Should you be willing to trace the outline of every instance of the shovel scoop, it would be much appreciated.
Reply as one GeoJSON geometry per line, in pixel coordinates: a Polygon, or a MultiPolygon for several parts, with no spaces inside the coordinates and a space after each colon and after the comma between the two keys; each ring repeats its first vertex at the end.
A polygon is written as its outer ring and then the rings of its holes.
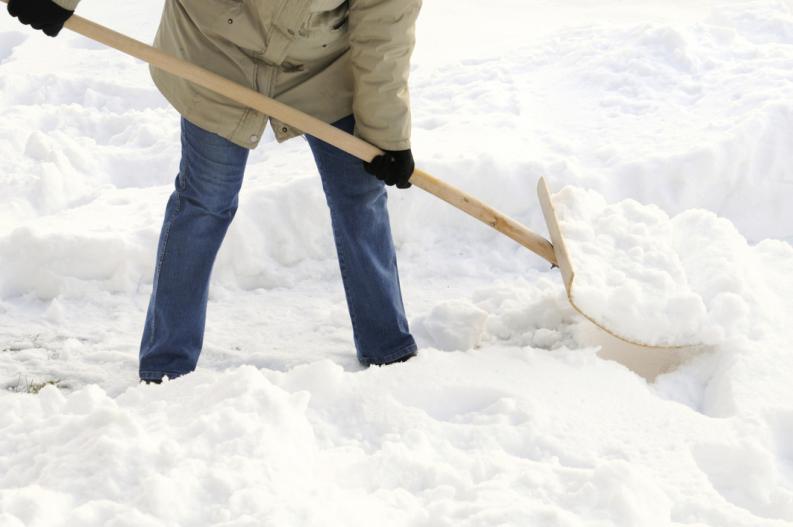
{"type": "MultiPolygon", "coordinates": [[[[541,178],[538,184],[538,197],[551,238],[556,264],[560,269],[569,302],[581,315],[612,336],[637,346],[659,348],[687,348],[700,346],[708,325],[714,326],[702,292],[712,288],[703,277],[702,255],[684,245],[693,243],[684,228],[680,228],[658,207],[642,205],[632,199],[609,205],[598,193],[568,186],[553,196],[545,180],[541,178]]],[[[714,223],[715,216],[706,216],[714,223]]]]}

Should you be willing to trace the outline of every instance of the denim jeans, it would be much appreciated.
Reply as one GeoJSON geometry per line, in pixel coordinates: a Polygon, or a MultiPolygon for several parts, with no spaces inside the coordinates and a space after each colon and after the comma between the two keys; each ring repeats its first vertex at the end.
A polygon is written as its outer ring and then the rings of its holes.
{"type": "MultiPolygon", "coordinates": [[[[206,131],[182,119],[182,157],[174,191],[168,201],[159,241],[153,285],[140,348],[140,379],[157,381],[165,375],[172,378],[194,371],[203,345],[210,275],[214,260],[238,206],[238,198],[249,151],[215,134],[206,131]]],[[[313,137],[308,138],[321,178],[330,212],[338,259],[352,325],[358,360],[364,365],[393,363],[415,354],[416,344],[409,331],[401,295],[396,258],[387,211],[387,195],[383,183],[364,171],[359,160],[313,137]]],[[[350,116],[333,125],[352,133],[355,120],[350,116]]]]}

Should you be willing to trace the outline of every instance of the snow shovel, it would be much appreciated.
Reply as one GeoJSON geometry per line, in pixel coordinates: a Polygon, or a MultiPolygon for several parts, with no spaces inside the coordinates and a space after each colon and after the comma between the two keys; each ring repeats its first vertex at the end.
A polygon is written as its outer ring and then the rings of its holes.
{"type": "MultiPolygon", "coordinates": [[[[167,54],[155,48],[74,14],[69,18],[64,27],[86,37],[134,57],[160,69],[220,94],[226,97],[279,120],[320,139],[362,160],[369,161],[383,153],[380,149],[356,137],[315,118],[202,68],[167,54]]],[[[541,257],[560,269],[570,303],[576,310],[599,327],[619,339],[642,346],[648,345],[622,336],[599,323],[578,308],[573,300],[572,287],[575,274],[570,261],[549,189],[544,179],[540,178],[538,186],[539,199],[552,241],[548,240],[474,197],[417,168],[409,180],[412,184],[432,194],[495,229],[541,257]]]]}

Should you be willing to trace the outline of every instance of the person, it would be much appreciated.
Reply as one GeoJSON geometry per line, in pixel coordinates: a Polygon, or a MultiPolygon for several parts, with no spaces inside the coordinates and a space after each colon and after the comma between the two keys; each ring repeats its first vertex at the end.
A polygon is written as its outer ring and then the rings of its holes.
{"type": "MultiPolygon", "coordinates": [[[[406,320],[388,214],[385,184],[407,189],[415,165],[410,147],[409,64],[415,41],[415,24],[422,0],[166,0],[155,43],[158,48],[258,91],[365,139],[385,152],[367,164],[313,137],[307,136],[325,192],[358,359],[364,366],[393,364],[415,356],[417,347],[406,320]]],[[[239,192],[249,151],[257,146],[269,121],[278,143],[303,134],[297,129],[153,67],[151,73],[156,86],[180,114],[182,155],[172,194],[167,202],[158,247],[152,289],[140,347],[139,377],[144,383],[179,377],[195,370],[203,343],[210,274],[218,250],[237,209],[239,192]]],[[[9,0],[9,14],[53,37],[58,34],[80,0],[9,0]]]]}

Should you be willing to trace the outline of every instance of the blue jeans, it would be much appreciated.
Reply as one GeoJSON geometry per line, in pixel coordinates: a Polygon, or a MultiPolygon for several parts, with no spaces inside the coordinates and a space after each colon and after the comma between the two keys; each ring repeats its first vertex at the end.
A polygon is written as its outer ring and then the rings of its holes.
{"type": "MultiPolygon", "coordinates": [[[[140,379],[158,380],[165,376],[174,378],[194,370],[202,348],[211,269],[219,248],[238,207],[238,198],[249,151],[217,135],[204,130],[182,119],[182,157],[174,191],[168,201],[158,247],[153,286],[140,348],[140,379]]],[[[364,171],[359,160],[313,137],[307,137],[318,168],[330,211],[337,254],[353,330],[358,359],[363,365],[392,363],[416,354],[416,344],[410,333],[404,311],[387,209],[387,195],[383,183],[364,171]]],[[[333,125],[352,133],[355,120],[350,116],[333,125]]]]}

